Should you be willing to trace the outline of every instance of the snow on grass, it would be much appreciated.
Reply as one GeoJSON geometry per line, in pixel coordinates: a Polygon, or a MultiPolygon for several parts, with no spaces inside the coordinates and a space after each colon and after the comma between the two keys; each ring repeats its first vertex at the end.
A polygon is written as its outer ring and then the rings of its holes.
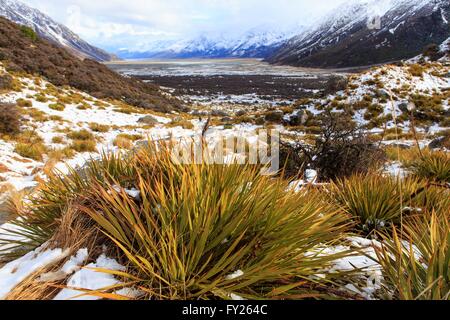
{"type": "MultiPolygon", "coordinates": [[[[92,132],[97,142],[96,148],[98,152],[90,152],[78,153],[71,158],[57,163],[55,167],[63,173],[68,171],[66,166],[75,167],[82,167],[88,159],[99,157],[99,152],[106,151],[115,151],[119,150],[114,145],[114,140],[120,134],[127,134],[140,135],[145,138],[161,137],[161,133],[168,138],[174,131],[180,135],[186,134],[176,128],[168,130],[161,129],[163,125],[171,122],[170,117],[164,117],[140,109],[138,114],[132,111],[139,111],[131,107],[131,113],[117,112],[121,108],[111,103],[102,101],[92,97],[87,94],[73,89],[57,88],[62,96],[74,93],[86,98],[83,102],[89,107],[83,110],[78,108],[78,104],[65,104],[64,110],[60,111],[51,109],[50,105],[56,101],[56,97],[47,92],[48,86],[53,87],[46,81],[40,78],[38,82],[31,78],[15,78],[25,86],[21,92],[11,92],[0,95],[0,102],[14,103],[19,99],[31,101],[33,109],[23,107],[25,121],[21,130],[31,130],[35,136],[40,136],[49,150],[60,150],[72,143],[71,139],[67,138],[67,132],[84,129],[90,131],[90,124],[94,123],[110,127],[108,132],[92,132]],[[138,120],[149,114],[160,123],[150,129],[138,120]],[[30,110],[41,112],[46,120],[36,119],[27,114],[30,110]],[[36,96],[45,92],[49,102],[38,102],[36,96]],[[54,137],[62,138],[63,142],[53,142],[54,137]]],[[[45,154],[42,162],[21,157],[14,151],[16,142],[12,141],[5,141],[0,139],[0,187],[18,190],[34,187],[38,184],[35,177],[46,178],[40,175],[40,171],[49,159],[45,154]]],[[[0,63],[1,70],[5,71],[0,63]]]]}
{"type": "Polygon", "coordinates": [[[231,274],[226,276],[226,280],[233,280],[243,276],[244,274],[245,273],[241,270],[238,270],[236,271],[231,274]]]}
{"type": "Polygon", "coordinates": [[[11,241],[18,242],[23,242],[27,241],[27,238],[26,238],[20,234],[24,230],[18,226],[14,224],[10,223],[6,223],[2,225],[0,225],[0,252],[1,254],[5,254],[15,247],[15,245],[11,243],[11,241]]]}
{"type": "Polygon", "coordinates": [[[387,175],[389,175],[393,177],[405,178],[411,173],[403,167],[402,163],[395,161],[396,162],[391,162],[385,165],[384,172],[387,175]]]}
{"type": "Polygon", "coordinates": [[[11,185],[17,190],[21,190],[26,188],[36,186],[32,172],[37,168],[42,166],[43,164],[30,159],[24,158],[14,152],[14,146],[12,143],[0,140],[0,179],[5,184],[11,185]]]}
{"type": "Polygon", "coordinates": [[[339,246],[325,248],[321,253],[324,255],[348,251],[353,247],[360,251],[361,253],[335,260],[329,272],[343,272],[347,271],[360,270],[363,280],[364,285],[357,289],[354,285],[347,285],[344,288],[352,292],[359,294],[367,299],[374,299],[374,293],[381,288],[381,284],[383,279],[381,266],[376,261],[377,258],[374,247],[380,247],[381,243],[377,241],[358,237],[349,237],[348,239],[350,246],[339,245],[339,246]]]}
{"type": "MultiPolygon", "coordinates": [[[[90,263],[70,277],[67,283],[67,287],[58,293],[54,300],[99,300],[101,297],[90,296],[84,292],[87,290],[99,290],[118,285],[121,283],[112,275],[94,270],[92,269],[102,269],[114,271],[125,271],[125,267],[119,264],[116,260],[109,258],[102,254],[95,263],[90,263]],[[81,289],[83,290],[76,290],[81,289]]],[[[120,291],[122,294],[130,291],[120,291]]]]}
{"type": "Polygon", "coordinates": [[[56,281],[61,280],[74,273],[81,269],[81,268],[88,258],[88,249],[84,248],[78,251],[76,255],[71,257],[62,267],[61,269],[56,272],[47,273],[40,276],[39,281],[47,282],[52,281],[56,281]]]}
{"type": "Polygon", "coordinates": [[[69,250],[56,249],[48,250],[45,249],[45,244],[39,248],[27,254],[21,258],[7,264],[0,269],[0,299],[4,299],[9,292],[28,277],[41,269],[56,263],[64,258],[69,254],[69,250]]]}

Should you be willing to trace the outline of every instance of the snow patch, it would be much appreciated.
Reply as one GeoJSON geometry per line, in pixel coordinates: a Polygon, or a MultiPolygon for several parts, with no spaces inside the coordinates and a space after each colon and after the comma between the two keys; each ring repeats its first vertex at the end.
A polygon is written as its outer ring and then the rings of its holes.
{"type": "Polygon", "coordinates": [[[29,276],[38,271],[59,261],[64,258],[69,254],[69,250],[56,249],[50,250],[45,250],[45,244],[39,248],[14,261],[10,262],[0,269],[0,299],[3,299],[8,293],[29,276]]]}
{"type": "Polygon", "coordinates": [[[231,274],[226,276],[226,280],[233,280],[237,278],[241,277],[245,274],[244,273],[242,270],[239,270],[235,271],[235,272],[231,274]]]}
{"type": "Polygon", "coordinates": [[[89,264],[82,269],[76,272],[67,282],[67,287],[58,293],[54,300],[99,300],[99,297],[91,296],[83,291],[76,289],[91,290],[99,290],[120,284],[120,281],[116,279],[113,275],[92,270],[97,268],[114,271],[125,271],[125,267],[119,264],[116,260],[109,258],[102,254],[95,263],[89,264]]]}

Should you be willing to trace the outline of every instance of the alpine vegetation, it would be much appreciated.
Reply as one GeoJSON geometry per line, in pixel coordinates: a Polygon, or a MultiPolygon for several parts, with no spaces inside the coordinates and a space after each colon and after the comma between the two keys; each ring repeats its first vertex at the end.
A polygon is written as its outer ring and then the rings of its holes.
{"type": "MultiPolygon", "coordinates": [[[[0,187],[0,300],[188,300],[187,313],[217,314],[217,309],[194,309],[194,301],[213,300],[450,300],[449,230],[450,209],[450,98],[449,3],[442,0],[382,1],[357,1],[334,8],[309,26],[297,25],[301,18],[287,13],[304,14],[293,7],[271,9],[284,10],[283,20],[274,11],[267,15],[280,21],[277,27],[270,24],[234,32],[239,27],[216,23],[207,36],[196,35],[194,29],[218,18],[202,10],[207,19],[192,18],[190,9],[179,16],[185,2],[168,12],[163,5],[149,14],[147,6],[127,5],[131,17],[144,17],[156,25],[150,31],[132,19],[125,25],[110,13],[115,4],[99,1],[94,8],[104,8],[101,22],[87,12],[72,11],[85,15],[77,29],[95,44],[127,57],[160,59],[103,62],[117,57],[93,46],[44,14],[14,0],[0,0],[0,187]],[[182,28],[152,20],[153,15],[172,17],[182,28]],[[91,26],[107,24],[115,29],[101,28],[102,40],[91,26]]],[[[245,27],[264,18],[267,2],[261,1],[258,16],[246,21],[245,27]]],[[[247,10],[248,4],[233,11],[233,17],[247,10]]],[[[229,18],[229,8],[220,7],[220,13],[229,18]]],[[[61,12],[61,2],[54,3],[54,12],[61,12]]],[[[205,7],[217,8],[216,1],[205,7]]]]}

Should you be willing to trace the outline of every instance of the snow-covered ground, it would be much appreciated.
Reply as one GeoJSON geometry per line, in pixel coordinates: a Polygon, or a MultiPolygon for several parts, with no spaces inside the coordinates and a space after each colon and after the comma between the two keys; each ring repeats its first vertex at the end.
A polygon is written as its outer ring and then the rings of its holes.
{"type": "MultiPolygon", "coordinates": [[[[63,96],[75,93],[85,97],[84,104],[89,107],[79,108],[80,103],[66,104],[64,110],[60,111],[50,108],[58,98],[47,93],[48,102],[39,102],[35,96],[45,91],[50,84],[41,79],[37,82],[32,78],[21,77],[17,79],[23,84],[22,92],[11,92],[4,94],[0,94],[0,102],[13,103],[19,100],[29,100],[32,104],[31,108],[23,108],[24,111],[30,110],[41,113],[47,120],[36,120],[30,115],[23,116],[26,121],[22,127],[22,131],[29,130],[33,136],[40,136],[48,149],[55,150],[62,149],[70,144],[71,140],[67,136],[67,132],[86,130],[94,135],[97,145],[97,152],[86,152],[76,153],[74,156],[54,164],[54,168],[62,172],[67,172],[68,167],[76,168],[83,166],[87,160],[98,157],[100,152],[105,151],[115,152],[120,149],[113,144],[118,135],[130,135],[139,136],[140,140],[179,139],[193,136],[201,132],[206,120],[201,121],[196,119],[186,121],[192,123],[192,128],[185,129],[181,126],[173,125],[172,121],[183,119],[182,115],[175,114],[159,115],[150,111],[133,109],[129,112],[125,113],[119,111],[122,106],[113,102],[101,101],[82,92],[72,89],[60,89],[63,96]],[[96,132],[90,129],[93,123],[108,126],[108,132],[96,132]],[[158,122],[153,126],[149,126],[138,121],[146,116],[150,116],[158,122]]],[[[20,156],[15,150],[16,140],[0,140],[0,191],[21,190],[36,186],[45,176],[42,170],[50,159],[45,155],[42,161],[34,160],[20,156]]],[[[244,124],[235,126],[231,129],[223,130],[223,126],[213,127],[207,132],[207,136],[213,138],[219,131],[224,135],[252,136],[258,127],[244,124]]],[[[0,73],[6,72],[0,65],[0,73]]]]}

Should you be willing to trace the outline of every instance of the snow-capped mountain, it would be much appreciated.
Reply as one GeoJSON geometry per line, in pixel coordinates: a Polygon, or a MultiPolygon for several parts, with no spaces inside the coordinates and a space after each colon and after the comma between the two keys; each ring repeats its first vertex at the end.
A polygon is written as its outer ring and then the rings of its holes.
{"type": "Polygon", "coordinates": [[[30,7],[16,0],[0,0],[0,15],[18,24],[30,27],[40,36],[60,46],[62,46],[69,50],[76,55],[83,58],[90,58],[99,61],[109,61],[114,59],[114,56],[104,51],[89,44],[73,32],[68,28],[61,24],[56,22],[48,16],[36,9],[30,7]]]}
{"type": "Polygon", "coordinates": [[[337,9],[330,15],[302,34],[291,39],[267,60],[273,63],[312,67],[346,67],[368,65],[393,61],[414,57],[422,52],[423,48],[432,43],[440,44],[450,37],[450,1],[446,0],[354,0],[337,9]]]}
{"type": "Polygon", "coordinates": [[[287,40],[300,33],[305,29],[301,26],[297,26],[281,29],[271,25],[262,25],[254,28],[244,33],[235,35],[213,34],[202,35],[192,39],[167,41],[158,41],[147,44],[147,49],[136,51],[122,50],[117,53],[121,58],[225,58],[229,57],[242,58],[264,58],[269,56],[282,46],[287,40]]]}

